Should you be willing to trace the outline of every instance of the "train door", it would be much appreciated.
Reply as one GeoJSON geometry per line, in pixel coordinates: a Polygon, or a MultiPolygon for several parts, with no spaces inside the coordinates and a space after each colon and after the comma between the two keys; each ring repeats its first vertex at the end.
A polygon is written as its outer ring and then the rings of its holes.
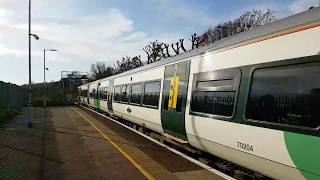
{"type": "Polygon", "coordinates": [[[86,91],[87,89],[86,93],[86,97],[87,105],[89,106],[90,101],[89,100],[90,93],[89,90],[89,85],[87,85],[86,91]]]}
{"type": "Polygon", "coordinates": [[[113,93],[114,82],[113,80],[109,80],[108,94],[107,105],[109,111],[113,111],[112,107],[112,103],[113,93]]]}
{"type": "Polygon", "coordinates": [[[78,103],[81,104],[82,91],[82,87],[79,87],[78,90],[78,103]]]}
{"type": "Polygon", "coordinates": [[[185,126],[185,112],[187,95],[188,81],[189,77],[190,61],[186,61],[179,63],[175,64],[166,66],[165,69],[162,98],[161,115],[162,126],[165,133],[172,135],[181,139],[185,140],[187,139],[186,135],[185,126]]]}
{"type": "Polygon", "coordinates": [[[96,108],[98,108],[99,110],[100,106],[100,91],[101,91],[100,87],[101,83],[98,83],[96,87],[95,95],[94,100],[95,109],[96,108]]]}

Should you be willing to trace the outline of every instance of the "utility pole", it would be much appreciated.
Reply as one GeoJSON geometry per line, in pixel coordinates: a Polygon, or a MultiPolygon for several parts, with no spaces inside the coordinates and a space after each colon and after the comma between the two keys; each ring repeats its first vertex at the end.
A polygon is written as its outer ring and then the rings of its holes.
{"type": "Polygon", "coordinates": [[[29,91],[28,108],[28,127],[31,128],[32,128],[32,90],[31,73],[31,36],[35,38],[37,40],[39,40],[39,38],[36,34],[32,34],[31,31],[31,0],[29,0],[29,4],[28,25],[28,32],[29,50],[29,91]]]}
{"type": "Polygon", "coordinates": [[[44,49],[44,65],[43,69],[44,81],[43,83],[44,87],[43,86],[44,90],[43,105],[45,109],[47,103],[46,102],[46,78],[45,74],[46,70],[50,70],[46,67],[46,51],[58,51],[55,49],[44,49]]]}
{"type": "Polygon", "coordinates": [[[32,128],[32,97],[31,76],[31,0],[29,0],[29,10],[28,27],[28,32],[29,48],[29,92],[28,109],[28,117],[29,115],[28,122],[28,127],[31,128],[32,128]]]}
{"type": "Polygon", "coordinates": [[[46,84],[45,73],[46,69],[45,60],[46,54],[45,56],[46,49],[44,49],[44,64],[43,71],[44,75],[43,73],[44,77],[44,88],[43,86],[44,90],[44,98],[43,105],[45,109],[46,106],[46,84]]]}

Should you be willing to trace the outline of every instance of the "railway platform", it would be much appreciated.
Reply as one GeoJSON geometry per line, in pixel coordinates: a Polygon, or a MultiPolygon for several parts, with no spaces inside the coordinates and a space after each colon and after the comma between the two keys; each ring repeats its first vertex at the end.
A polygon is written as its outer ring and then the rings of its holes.
{"type": "Polygon", "coordinates": [[[33,108],[33,128],[27,128],[26,115],[26,111],[22,112],[19,116],[11,120],[0,125],[0,179],[215,179],[222,179],[226,178],[214,173],[176,154],[160,145],[149,140],[104,117],[98,115],[86,109],[74,106],[75,107],[55,107],[44,110],[44,108],[33,108]]]}

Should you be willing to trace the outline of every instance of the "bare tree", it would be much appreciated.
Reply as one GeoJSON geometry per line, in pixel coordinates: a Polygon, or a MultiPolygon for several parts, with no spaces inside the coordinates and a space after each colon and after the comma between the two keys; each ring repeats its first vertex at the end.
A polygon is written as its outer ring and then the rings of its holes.
{"type": "Polygon", "coordinates": [[[139,55],[140,56],[136,56],[132,58],[131,58],[127,56],[126,57],[122,57],[121,59],[116,61],[116,64],[114,64],[114,68],[116,73],[120,73],[137,68],[143,66],[143,64],[141,60],[141,56],[139,55]]]}
{"type": "Polygon", "coordinates": [[[171,56],[169,52],[169,46],[170,48],[169,44],[165,44],[164,42],[164,46],[165,52],[163,55],[164,58],[168,57],[172,57],[171,56]]]}
{"type": "MultiPolygon", "coordinates": [[[[251,11],[246,12],[239,17],[235,19],[232,21],[228,21],[209,28],[207,31],[200,36],[203,40],[200,44],[204,45],[212,43],[217,41],[225,37],[228,37],[234,34],[235,34],[249,30],[251,30],[261,25],[265,25],[277,19],[275,18],[274,14],[274,11],[268,9],[264,11],[262,10],[256,10],[254,9],[251,11]]],[[[191,40],[193,44],[194,42],[198,39],[194,39],[194,37],[193,36],[191,40]]],[[[196,47],[196,44],[192,46],[192,47],[196,47]]]]}
{"type": "Polygon", "coordinates": [[[157,40],[153,42],[151,42],[146,46],[142,49],[146,52],[147,56],[147,60],[146,63],[148,64],[159,61],[160,60],[163,58],[170,56],[169,53],[168,49],[165,48],[167,48],[168,45],[162,42],[158,42],[157,40]],[[165,49],[166,49],[166,51],[165,53],[164,50],[165,49]]]}
{"type": "MultiPolygon", "coordinates": [[[[262,10],[254,10],[246,12],[234,20],[225,22],[209,28],[206,32],[199,36],[195,33],[191,35],[191,37],[192,49],[212,43],[213,43],[225,37],[228,37],[234,34],[253,29],[261,25],[267,24],[275,20],[274,11],[268,9],[264,11],[262,10]]],[[[163,59],[171,56],[170,51],[176,55],[187,51],[184,46],[184,39],[179,39],[179,41],[170,45],[163,42],[159,42],[158,40],[151,42],[142,49],[147,55],[147,59],[146,63],[149,64],[163,59]]],[[[140,56],[136,56],[132,58],[126,56],[115,62],[114,68],[110,67],[106,67],[104,63],[98,62],[95,64],[91,65],[92,76],[96,79],[100,77],[105,77],[111,74],[116,73],[120,73],[143,66],[143,64],[140,56]]]]}
{"type": "Polygon", "coordinates": [[[173,50],[176,54],[177,56],[180,52],[180,47],[185,53],[186,51],[186,50],[183,43],[184,43],[184,39],[179,39],[179,42],[174,43],[176,44],[171,44],[171,46],[173,50]]]}
{"type": "Polygon", "coordinates": [[[94,63],[96,64],[91,64],[91,70],[90,68],[91,74],[91,80],[94,80],[103,78],[111,76],[114,74],[114,70],[113,68],[109,66],[107,67],[104,62],[100,62],[102,61],[98,62],[94,63]]]}
{"type": "Polygon", "coordinates": [[[207,39],[208,41],[207,35],[208,33],[206,32],[200,36],[196,36],[198,35],[195,33],[191,35],[191,39],[190,39],[192,43],[192,47],[191,47],[192,49],[197,48],[200,46],[202,46],[206,44],[207,43],[205,43],[207,39]]]}
{"type": "Polygon", "coordinates": [[[137,68],[143,66],[143,64],[141,60],[141,56],[139,55],[137,56],[133,56],[135,57],[131,58],[132,69],[137,68]]]}

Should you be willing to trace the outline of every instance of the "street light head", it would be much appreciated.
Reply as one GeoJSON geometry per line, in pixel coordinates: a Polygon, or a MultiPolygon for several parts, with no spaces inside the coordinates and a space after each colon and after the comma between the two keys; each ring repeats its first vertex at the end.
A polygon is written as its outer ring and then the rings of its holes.
{"type": "Polygon", "coordinates": [[[46,51],[57,51],[59,50],[53,49],[43,49],[46,51]]]}
{"type": "Polygon", "coordinates": [[[49,68],[44,68],[47,70],[49,70],[49,68]]]}
{"type": "Polygon", "coordinates": [[[35,34],[29,34],[32,36],[37,40],[39,40],[39,36],[35,34]]]}

